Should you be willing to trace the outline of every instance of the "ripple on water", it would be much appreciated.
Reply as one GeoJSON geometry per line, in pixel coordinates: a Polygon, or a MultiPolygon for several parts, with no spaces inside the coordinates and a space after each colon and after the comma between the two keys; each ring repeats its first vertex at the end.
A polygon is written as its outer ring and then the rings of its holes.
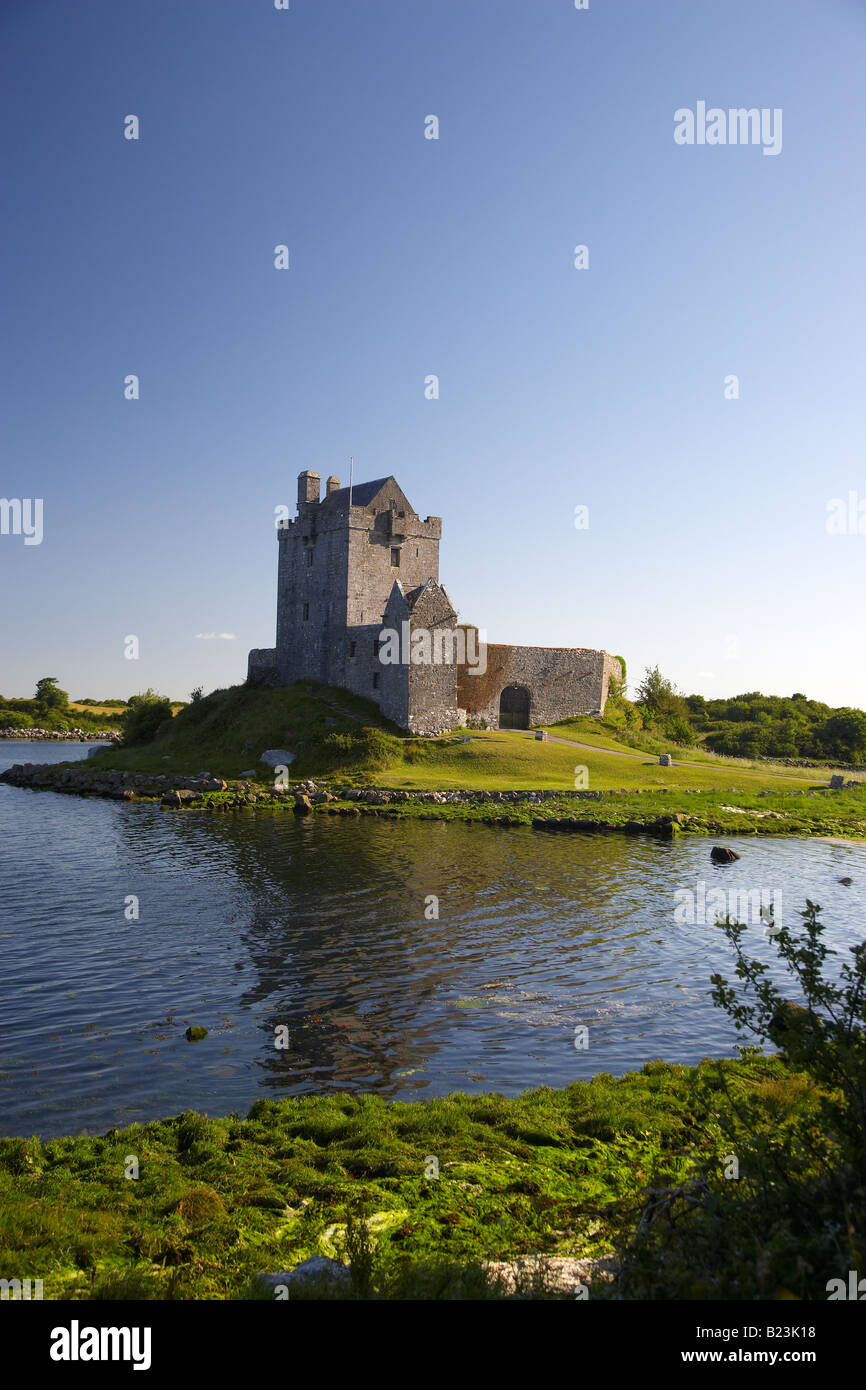
{"type": "MultiPolygon", "coordinates": [[[[4,965],[0,985],[0,1132],[46,1134],[97,1130],[194,1108],[217,1113],[244,1112],[257,1096],[360,1089],[409,1098],[461,1089],[516,1092],[530,1085],[559,1085],[603,1071],[619,1073],[655,1057],[688,1062],[733,1052],[732,1030],[708,998],[714,971],[732,974],[730,955],[717,927],[674,921],[674,891],[698,885],[782,892],[783,920],[792,920],[807,896],[822,904],[836,946],[859,940],[866,880],[866,847],[825,841],[744,840],[740,862],[715,870],[706,839],[664,844],[638,838],[539,836],[528,830],[379,820],[183,813],[0,786],[0,928],[4,965]],[[191,1045],[183,1035],[191,1021],[209,1028],[205,1040],[191,1045]],[[425,919],[425,900],[439,897],[439,920],[425,919]],[[273,1047],[277,1024],[288,1028],[289,1048],[273,1047]],[[574,1047],[578,1026],[588,1028],[588,1048],[574,1047]],[[138,920],[124,916],[131,894],[138,898],[138,920]]],[[[47,761],[86,755],[87,747],[0,745],[0,761],[47,761]]],[[[752,949],[769,951],[757,925],[752,949]]]]}

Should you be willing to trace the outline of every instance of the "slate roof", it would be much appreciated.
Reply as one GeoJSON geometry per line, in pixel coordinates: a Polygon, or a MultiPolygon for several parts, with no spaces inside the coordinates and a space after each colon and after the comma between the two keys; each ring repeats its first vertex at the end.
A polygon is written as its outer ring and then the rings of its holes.
{"type": "MultiPolygon", "coordinates": [[[[386,477],[368,482],[354,484],[352,490],[352,505],[367,507],[390,479],[386,477]]],[[[336,490],[329,495],[322,499],[321,506],[326,508],[347,507],[349,502],[349,488],[345,487],[336,490]]]]}

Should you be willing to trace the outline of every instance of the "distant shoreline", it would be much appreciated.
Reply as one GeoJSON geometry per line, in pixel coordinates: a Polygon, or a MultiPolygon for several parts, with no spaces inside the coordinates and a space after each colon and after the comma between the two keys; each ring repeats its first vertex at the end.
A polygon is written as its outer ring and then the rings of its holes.
{"type": "Polygon", "coordinates": [[[0,740],[32,742],[51,741],[80,742],[98,742],[113,743],[120,738],[121,732],[118,728],[95,732],[79,730],[63,731],[32,728],[15,730],[9,729],[0,729],[0,740]]]}

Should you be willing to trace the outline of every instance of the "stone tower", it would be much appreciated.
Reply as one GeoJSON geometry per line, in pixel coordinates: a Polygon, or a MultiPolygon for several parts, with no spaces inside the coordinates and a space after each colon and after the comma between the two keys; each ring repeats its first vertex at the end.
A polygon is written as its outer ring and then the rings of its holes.
{"type": "Polygon", "coordinates": [[[297,517],[278,525],[278,583],[276,648],[251,654],[250,678],[273,679],[282,686],[305,677],[346,688],[378,701],[382,670],[378,658],[378,634],[396,579],[408,590],[438,579],[441,518],[431,517],[421,520],[392,476],[353,486],[351,498],[336,476],[327,479],[325,497],[320,497],[320,474],[307,470],[298,476],[297,517]]]}

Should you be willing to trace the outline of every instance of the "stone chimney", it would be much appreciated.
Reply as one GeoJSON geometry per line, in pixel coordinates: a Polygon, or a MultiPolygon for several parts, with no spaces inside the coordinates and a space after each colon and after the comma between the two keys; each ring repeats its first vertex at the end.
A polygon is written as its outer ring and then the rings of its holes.
{"type": "Polygon", "coordinates": [[[320,499],[320,475],[314,471],[308,470],[298,474],[298,506],[300,507],[306,504],[318,503],[320,499]]]}
{"type": "Polygon", "coordinates": [[[333,475],[327,478],[326,483],[326,496],[330,496],[334,492],[340,489],[340,479],[333,475]]]}

